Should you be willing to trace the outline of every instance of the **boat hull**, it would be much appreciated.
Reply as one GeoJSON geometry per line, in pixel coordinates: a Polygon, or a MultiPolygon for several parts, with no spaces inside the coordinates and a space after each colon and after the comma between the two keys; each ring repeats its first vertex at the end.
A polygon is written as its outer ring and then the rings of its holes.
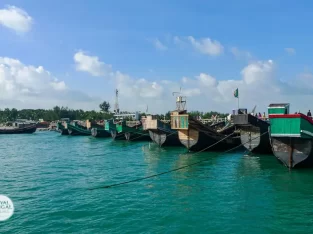
{"type": "Polygon", "coordinates": [[[216,138],[208,135],[203,132],[191,128],[187,130],[179,130],[178,133],[179,139],[182,144],[190,151],[224,151],[240,145],[241,144],[240,139],[239,137],[230,137],[220,142],[218,142],[224,138],[216,138]]]}
{"type": "Polygon", "coordinates": [[[128,121],[123,121],[117,124],[116,125],[116,129],[117,133],[115,134],[122,134],[124,135],[124,139],[128,141],[151,141],[148,130],[143,130],[143,128],[141,122],[139,123],[128,123],[128,121]]]}
{"type": "Polygon", "coordinates": [[[311,139],[300,138],[282,137],[272,137],[271,140],[272,147],[274,155],[288,168],[296,168],[313,167],[313,140],[311,139]]]}
{"type": "Polygon", "coordinates": [[[61,135],[69,135],[69,133],[67,127],[68,123],[66,123],[58,122],[56,128],[57,131],[61,133],[61,135]],[[63,125],[65,124],[66,126],[63,125]]]}
{"type": "Polygon", "coordinates": [[[61,135],[69,135],[69,133],[68,129],[61,129],[60,131],[61,135]]]}
{"type": "Polygon", "coordinates": [[[125,135],[125,139],[128,141],[151,141],[150,135],[149,135],[148,131],[142,131],[138,132],[128,132],[124,133],[125,135]]]}
{"type": "Polygon", "coordinates": [[[68,131],[69,135],[74,136],[89,136],[91,135],[91,131],[87,129],[82,128],[77,126],[74,126],[70,124],[68,124],[68,131]]]}
{"type": "Polygon", "coordinates": [[[35,123],[34,125],[25,127],[23,128],[14,128],[0,129],[0,134],[31,134],[35,132],[37,128],[35,123]]]}
{"type": "Polygon", "coordinates": [[[240,130],[240,136],[241,142],[246,149],[253,153],[260,154],[272,154],[272,149],[269,138],[269,135],[267,131],[263,131],[258,127],[253,126],[250,126],[246,127],[242,127],[240,130]]]}
{"type": "Polygon", "coordinates": [[[91,135],[94,137],[109,137],[112,135],[104,129],[92,128],[91,131],[91,135]]]}
{"type": "Polygon", "coordinates": [[[113,140],[126,140],[125,135],[124,133],[119,133],[115,130],[110,130],[111,136],[113,140]]]}
{"type": "Polygon", "coordinates": [[[170,133],[159,130],[149,130],[149,134],[152,141],[156,143],[159,147],[164,146],[180,146],[182,145],[178,137],[178,133],[177,131],[173,132],[170,133]]]}

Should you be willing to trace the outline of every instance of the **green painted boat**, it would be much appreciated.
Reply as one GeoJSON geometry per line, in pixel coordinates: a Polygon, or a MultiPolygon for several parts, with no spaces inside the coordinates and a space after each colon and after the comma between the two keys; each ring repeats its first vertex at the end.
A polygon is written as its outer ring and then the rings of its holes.
{"type": "Polygon", "coordinates": [[[115,140],[125,140],[125,135],[122,133],[118,133],[116,129],[116,124],[114,120],[112,119],[108,120],[106,120],[105,125],[105,131],[107,131],[110,135],[111,133],[111,137],[115,140]]]}
{"type": "Polygon", "coordinates": [[[78,124],[77,122],[72,122],[68,124],[68,129],[69,135],[76,136],[80,135],[87,136],[91,135],[91,129],[88,128],[78,124]]]}
{"type": "Polygon", "coordinates": [[[62,134],[60,135],[69,135],[68,129],[67,127],[67,123],[65,122],[59,122],[61,121],[57,122],[56,130],[62,134]]]}
{"type": "Polygon", "coordinates": [[[96,138],[103,137],[101,138],[107,137],[111,137],[111,135],[108,131],[107,132],[103,126],[103,129],[99,128],[92,128],[91,131],[91,135],[94,137],[98,137],[96,138]]]}
{"type": "Polygon", "coordinates": [[[116,127],[117,133],[121,134],[121,133],[125,135],[125,139],[128,141],[151,141],[150,135],[148,130],[143,130],[143,127],[141,121],[126,121],[124,120],[116,124],[116,127]]]}
{"type": "Polygon", "coordinates": [[[283,164],[289,168],[302,167],[313,167],[313,122],[312,118],[305,115],[301,113],[293,114],[289,114],[289,103],[285,103],[281,104],[269,104],[268,111],[270,123],[270,138],[272,149],[274,154],[283,164]]]}

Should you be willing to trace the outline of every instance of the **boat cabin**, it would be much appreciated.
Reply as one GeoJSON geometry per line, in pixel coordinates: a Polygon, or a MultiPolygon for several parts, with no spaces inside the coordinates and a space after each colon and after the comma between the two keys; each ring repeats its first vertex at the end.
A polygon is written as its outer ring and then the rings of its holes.
{"type": "Polygon", "coordinates": [[[36,123],[32,121],[22,119],[18,119],[15,121],[10,121],[6,122],[6,124],[4,125],[16,128],[22,128],[30,126],[37,124],[36,123]]]}
{"type": "Polygon", "coordinates": [[[141,121],[143,126],[143,130],[156,129],[157,129],[157,121],[158,123],[157,116],[155,115],[148,115],[146,116],[141,118],[141,121]]]}
{"type": "Polygon", "coordinates": [[[278,104],[270,104],[268,107],[268,115],[275,114],[289,114],[290,109],[288,108],[290,108],[290,104],[288,103],[280,103],[278,104]]]}
{"type": "Polygon", "coordinates": [[[247,114],[247,108],[242,108],[238,109],[238,112],[236,113],[241,114],[247,114]]]}
{"type": "Polygon", "coordinates": [[[128,113],[120,114],[122,113],[116,114],[115,113],[113,117],[114,119],[115,120],[125,120],[123,119],[138,120],[136,121],[140,120],[140,114],[138,111],[133,113],[128,113]]]}
{"type": "Polygon", "coordinates": [[[171,114],[171,129],[188,129],[189,118],[189,114],[188,116],[187,111],[183,110],[185,111],[173,111],[171,114]]]}

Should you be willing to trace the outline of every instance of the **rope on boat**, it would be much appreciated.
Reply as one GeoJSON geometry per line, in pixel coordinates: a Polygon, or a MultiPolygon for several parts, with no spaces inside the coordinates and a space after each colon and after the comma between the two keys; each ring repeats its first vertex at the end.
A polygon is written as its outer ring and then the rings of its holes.
{"type": "MultiPolygon", "coordinates": [[[[89,190],[93,190],[98,189],[109,188],[125,184],[127,184],[140,181],[151,178],[156,177],[173,172],[189,167],[196,165],[208,160],[208,158],[190,164],[167,171],[156,174],[155,174],[148,176],[139,178],[132,180],[122,182],[109,185],[91,188],[87,189],[89,190]]],[[[246,142],[232,148],[221,153],[220,155],[227,153],[240,147],[248,143],[252,140],[257,139],[264,135],[268,133],[269,132],[264,132],[264,133],[257,137],[253,138],[246,142]]],[[[224,138],[219,141],[200,151],[194,153],[191,155],[195,155],[204,151],[210,148],[228,138],[234,134],[234,132],[224,138]]]]}
{"type": "MultiPolygon", "coordinates": [[[[119,150],[118,150],[111,152],[103,154],[104,155],[109,155],[122,152],[125,151],[129,151],[136,150],[141,147],[146,145],[140,145],[137,147],[133,148],[133,146],[129,146],[124,148],[125,149],[119,150]]],[[[175,131],[174,133],[168,134],[167,137],[171,135],[177,134],[175,131]]],[[[129,142],[134,140],[138,138],[136,138],[135,138],[131,140],[129,140],[129,142]]],[[[140,138],[138,137],[143,137],[141,136],[137,137],[140,138]]],[[[150,145],[150,142],[149,143],[150,145]]]]}
{"type": "Polygon", "coordinates": [[[134,141],[136,139],[140,138],[144,136],[149,136],[149,134],[142,133],[136,132],[136,133],[131,132],[129,133],[133,134],[131,133],[141,135],[130,140],[127,141],[134,141]]]}
{"type": "MultiPolygon", "coordinates": [[[[148,136],[151,134],[143,134],[140,136],[139,136],[133,139],[132,139],[128,141],[132,141],[138,138],[143,137],[141,136],[144,135],[144,136],[148,136]]],[[[173,132],[173,133],[166,135],[166,137],[176,134],[177,134],[177,132],[173,132]]]]}

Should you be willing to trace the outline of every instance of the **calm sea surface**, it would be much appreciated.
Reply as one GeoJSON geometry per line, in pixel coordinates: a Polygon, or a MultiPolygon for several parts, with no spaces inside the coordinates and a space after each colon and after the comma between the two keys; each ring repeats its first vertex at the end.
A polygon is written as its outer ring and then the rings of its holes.
{"type": "Polygon", "coordinates": [[[195,155],[186,152],[184,147],[160,148],[146,142],[114,142],[110,139],[97,139],[90,137],[79,137],[62,136],[54,132],[40,132],[30,135],[0,135],[0,193],[10,197],[15,207],[14,215],[8,220],[0,223],[0,233],[210,233],[313,233],[313,170],[295,170],[290,172],[272,156],[247,156],[239,152],[223,155],[208,152],[195,155]],[[203,159],[208,159],[206,162],[168,174],[138,182],[105,189],[88,190],[92,188],[134,179],[176,168],[203,159]]]}

